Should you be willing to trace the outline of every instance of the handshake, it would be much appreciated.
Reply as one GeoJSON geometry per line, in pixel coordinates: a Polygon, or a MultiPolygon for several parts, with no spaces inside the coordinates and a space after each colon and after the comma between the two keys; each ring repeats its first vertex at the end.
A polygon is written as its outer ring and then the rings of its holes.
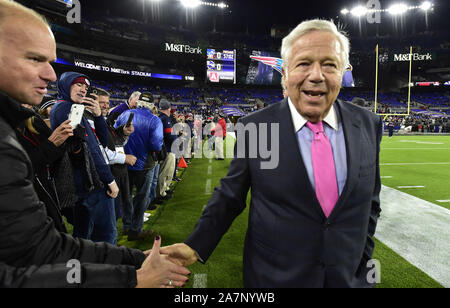
{"type": "Polygon", "coordinates": [[[192,273],[185,267],[197,262],[198,256],[196,252],[184,243],[175,244],[161,248],[161,237],[158,235],[151,250],[143,252],[147,257],[143,263],[141,268],[137,271],[137,288],[167,288],[182,287],[189,281],[188,276],[192,273]]]}

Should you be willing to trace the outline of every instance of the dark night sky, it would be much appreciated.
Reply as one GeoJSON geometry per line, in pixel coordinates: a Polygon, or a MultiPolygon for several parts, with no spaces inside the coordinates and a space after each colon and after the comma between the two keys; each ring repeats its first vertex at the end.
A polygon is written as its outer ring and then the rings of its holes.
{"type": "MultiPolygon", "coordinates": [[[[289,0],[222,0],[230,6],[225,13],[216,8],[202,7],[194,12],[187,14],[177,0],[165,0],[158,4],[151,3],[147,0],[147,14],[151,21],[152,14],[158,18],[160,23],[168,23],[175,26],[187,17],[191,22],[188,27],[194,30],[211,30],[213,26],[213,16],[215,15],[217,31],[235,32],[244,32],[248,29],[250,33],[269,34],[271,26],[275,24],[290,27],[296,26],[300,21],[317,17],[325,18],[345,22],[340,13],[341,9],[345,7],[350,9],[357,3],[366,3],[366,1],[352,0],[289,0]],[[191,24],[194,19],[195,24],[191,24]]],[[[92,8],[104,11],[109,10],[111,15],[121,16],[129,18],[134,16],[137,20],[143,20],[143,0],[97,0],[93,1],[81,0],[83,10],[92,8]]],[[[450,0],[434,0],[436,7],[435,11],[430,15],[430,29],[450,29],[450,22],[446,15],[450,10],[450,0]]],[[[400,1],[390,0],[380,0],[382,8],[387,8],[393,3],[404,2],[411,5],[419,5],[423,0],[404,0],[400,1]]],[[[357,32],[359,27],[353,26],[354,20],[347,18],[348,30],[357,32]]],[[[392,25],[391,17],[385,13],[382,17],[382,23],[392,25]]],[[[410,22],[413,18],[406,16],[407,22],[410,22]]],[[[220,0],[209,0],[214,3],[220,0]]],[[[425,23],[420,20],[418,25],[425,23]]]]}

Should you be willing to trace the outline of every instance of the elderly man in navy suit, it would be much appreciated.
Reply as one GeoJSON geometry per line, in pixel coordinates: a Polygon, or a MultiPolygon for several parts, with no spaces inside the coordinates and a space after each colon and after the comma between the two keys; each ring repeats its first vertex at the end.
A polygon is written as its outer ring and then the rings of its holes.
{"type": "MultiPolygon", "coordinates": [[[[230,164],[228,175],[222,179],[193,231],[185,242],[162,248],[161,252],[169,255],[185,266],[198,260],[205,262],[233,221],[245,209],[247,193],[251,188],[251,201],[248,228],[245,242],[243,266],[244,283],[246,287],[373,287],[373,266],[372,255],[374,247],[373,237],[380,211],[380,199],[379,151],[382,134],[382,121],[378,116],[360,107],[337,100],[345,70],[349,62],[349,41],[332,22],[321,20],[312,20],[301,23],[283,40],[281,52],[283,60],[283,79],[287,92],[287,99],[241,119],[244,125],[256,126],[258,138],[267,130],[260,129],[260,124],[279,125],[279,136],[275,136],[278,130],[269,130],[265,137],[269,148],[278,148],[278,164],[270,169],[260,167],[268,159],[263,155],[237,155],[230,164]]],[[[243,143],[247,154],[252,140],[241,140],[237,139],[238,149],[243,143]]]]}

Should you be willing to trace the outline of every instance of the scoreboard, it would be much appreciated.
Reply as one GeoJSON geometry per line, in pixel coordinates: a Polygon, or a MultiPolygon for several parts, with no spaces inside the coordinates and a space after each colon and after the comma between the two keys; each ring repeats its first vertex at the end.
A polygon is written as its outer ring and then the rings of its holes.
{"type": "Polygon", "coordinates": [[[207,75],[207,81],[213,83],[229,83],[236,84],[236,50],[220,49],[221,50],[213,49],[207,49],[206,69],[207,75]]]}

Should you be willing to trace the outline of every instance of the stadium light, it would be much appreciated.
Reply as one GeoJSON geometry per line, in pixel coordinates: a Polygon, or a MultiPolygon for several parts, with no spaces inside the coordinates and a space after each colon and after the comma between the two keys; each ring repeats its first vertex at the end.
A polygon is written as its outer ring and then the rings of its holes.
{"type": "Polygon", "coordinates": [[[366,7],[362,6],[358,6],[356,7],[351,10],[351,14],[354,16],[359,17],[366,15],[367,11],[368,11],[366,7]]]}
{"type": "Polygon", "coordinates": [[[193,8],[198,7],[201,3],[201,1],[199,0],[180,0],[181,4],[187,8],[193,8]]]}
{"type": "Polygon", "coordinates": [[[201,5],[205,6],[216,7],[221,8],[219,9],[224,9],[229,7],[230,6],[223,2],[218,3],[206,2],[199,0],[180,0],[180,1],[184,7],[189,8],[195,8],[201,5]]]}
{"type": "Polygon", "coordinates": [[[433,6],[431,2],[427,1],[426,1],[422,3],[420,7],[422,10],[427,11],[433,7],[431,6],[433,6]]]}
{"type": "Polygon", "coordinates": [[[349,10],[345,8],[346,9],[341,10],[341,14],[346,15],[351,12],[349,10]]]}
{"type": "Polygon", "coordinates": [[[408,12],[408,7],[407,5],[402,3],[403,4],[395,4],[390,7],[389,6],[388,12],[392,15],[399,15],[404,14],[407,10],[408,12]]]}

